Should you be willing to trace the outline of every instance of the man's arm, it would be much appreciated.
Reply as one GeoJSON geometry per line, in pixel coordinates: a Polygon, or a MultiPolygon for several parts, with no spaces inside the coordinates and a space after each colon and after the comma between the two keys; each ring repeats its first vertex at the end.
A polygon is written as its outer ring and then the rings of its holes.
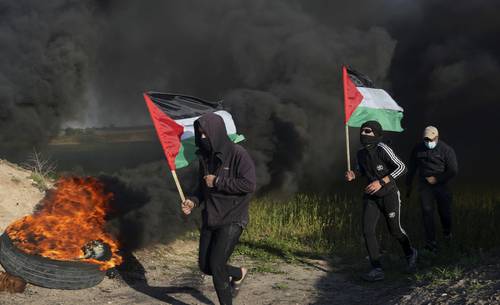
{"type": "MultiPolygon", "coordinates": [[[[392,172],[386,177],[390,180],[395,180],[399,178],[406,173],[407,170],[405,165],[403,161],[398,157],[390,147],[383,143],[380,143],[380,147],[381,147],[384,153],[384,160],[390,164],[392,168],[392,172]]],[[[384,176],[384,181],[388,180],[387,179],[386,180],[384,176]]]]}
{"type": "Polygon", "coordinates": [[[445,154],[446,169],[445,170],[442,174],[436,175],[436,179],[438,183],[444,183],[451,179],[452,178],[457,175],[458,171],[458,164],[455,152],[452,147],[448,147],[448,148],[445,154]]]}
{"type": "Polygon", "coordinates": [[[373,194],[380,190],[383,186],[391,181],[396,179],[402,176],[406,171],[406,167],[400,159],[393,151],[390,147],[383,143],[379,143],[383,153],[382,158],[385,162],[389,164],[392,170],[391,173],[384,177],[379,180],[372,181],[365,189],[365,193],[369,194],[373,194]]]}
{"type": "Polygon", "coordinates": [[[353,180],[357,177],[366,175],[366,174],[359,162],[360,158],[360,154],[358,150],[356,161],[356,165],[354,169],[349,171],[346,171],[345,174],[345,178],[347,182],[349,182],[353,180]]]}
{"type": "Polygon", "coordinates": [[[236,194],[251,193],[255,191],[256,187],[256,178],[255,167],[253,161],[250,156],[246,151],[242,150],[238,155],[239,159],[237,163],[237,177],[217,177],[215,181],[215,187],[217,190],[225,192],[231,194],[236,194]]]}

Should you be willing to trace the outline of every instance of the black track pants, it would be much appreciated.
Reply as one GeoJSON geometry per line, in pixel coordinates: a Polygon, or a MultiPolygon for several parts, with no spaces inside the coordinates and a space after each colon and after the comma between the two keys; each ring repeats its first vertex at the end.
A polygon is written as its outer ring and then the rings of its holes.
{"type": "Polygon", "coordinates": [[[212,276],[214,285],[219,301],[221,305],[232,305],[232,297],[229,277],[236,279],[241,279],[241,269],[226,264],[232,253],[242,232],[242,227],[236,224],[231,224],[215,228],[202,227],[200,235],[199,256],[199,266],[202,272],[212,276]]]}
{"type": "Polygon", "coordinates": [[[436,235],[434,218],[434,214],[436,203],[437,203],[438,212],[441,222],[444,235],[448,235],[451,233],[452,219],[451,213],[452,199],[452,195],[449,189],[446,185],[432,185],[422,182],[419,186],[418,190],[419,190],[422,213],[426,242],[434,245],[436,241],[436,235]]]}
{"type": "Polygon", "coordinates": [[[376,236],[376,227],[381,213],[383,215],[386,221],[388,229],[392,236],[398,240],[406,256],[412,255],[413,251],[408,236],[401,226],[400,219],[400,195],[399,191],[394,191],[383,197],[379,197],[367,195],[363,197],[364,204],[363,217],[363,232],[368,253],[370,257],[370,261],[373,267],[381,267],[380,260],[380,254],[379,247],[376,236]]]}

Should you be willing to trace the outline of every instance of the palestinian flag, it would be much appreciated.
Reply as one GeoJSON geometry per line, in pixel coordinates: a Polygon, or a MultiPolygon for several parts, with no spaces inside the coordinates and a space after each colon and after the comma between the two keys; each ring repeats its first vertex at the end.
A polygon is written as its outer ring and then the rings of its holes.
{"type": "Polygon", "coordinates": [[[398,105],[386,91],[374,87],[373,82],[367,77],[351,69],[344,66],[343,71],[345,118],[345,124],[352,127],[359,127],[365,122],[371,120],[375,120],[379,122],[384,130],[391,131],[402,132],[401,121],[403,114],[403,108],[398,105]]]}
{"type": "Polygon", "coordinates": [[[189,96],[173,94],[153,92],[148,92],[143,95],[152,119],[153,123],[167,159],[170,169],[173,170],[187,166],[198,157],[195,153],[197,149],[195,144],[194,129],[193,125],[195,120],[205,113],[213,112],[223,118],[229,137],[232,141],[236,143],[245,139],[243,135],[238,135],[231,114],[222,109],[221,105],[217,103],[208,102],[198,98],[189,96]]]}

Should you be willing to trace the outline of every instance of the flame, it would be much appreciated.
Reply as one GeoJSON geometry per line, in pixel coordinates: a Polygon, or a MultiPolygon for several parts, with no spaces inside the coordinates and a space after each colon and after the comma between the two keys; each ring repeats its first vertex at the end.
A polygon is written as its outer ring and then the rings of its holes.
{"type": "Polygon", "coordinates": [[[41,203],[41,208],[31,215],[26,216],[11,224],[6,230],[8,235],[17,248],[29,254],[33,254],[57,260],[78,260],[98,264],[101,270],[106,270],[120,264],[123,260],[118,254],[118,243],[110,234],[105,232],[105,217],[109,208],[109,202],[114,194],[105,192],[101,183],[95,178],[66,177],[57,181],[55,189],[49,191],[41,203]],[[85,259],[82,247],[92,240],[99,240],[109,245],[112,252],[112,258],[106,262],[93,259],[85,259]]]}

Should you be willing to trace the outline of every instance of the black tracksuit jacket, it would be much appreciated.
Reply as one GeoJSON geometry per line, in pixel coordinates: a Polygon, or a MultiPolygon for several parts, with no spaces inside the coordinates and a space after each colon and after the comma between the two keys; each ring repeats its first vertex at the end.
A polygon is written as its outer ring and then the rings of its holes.
{"type": "Polygon", "coordinates": [[[357,169],[360,174],[367,177],[369,183],[381,179],[386,176],[390,176],[390,182],[385,185],[378,191],[374,195],[378,197],[382,197],[394,191],[397,191],[397,187],[395,181],[397,179],[406,173],[406,166],[401,160],[387,144],[380,142],[373,147],[369,148],[363,148],[358,151],[357,156],[358,167],[357,169]]]}

